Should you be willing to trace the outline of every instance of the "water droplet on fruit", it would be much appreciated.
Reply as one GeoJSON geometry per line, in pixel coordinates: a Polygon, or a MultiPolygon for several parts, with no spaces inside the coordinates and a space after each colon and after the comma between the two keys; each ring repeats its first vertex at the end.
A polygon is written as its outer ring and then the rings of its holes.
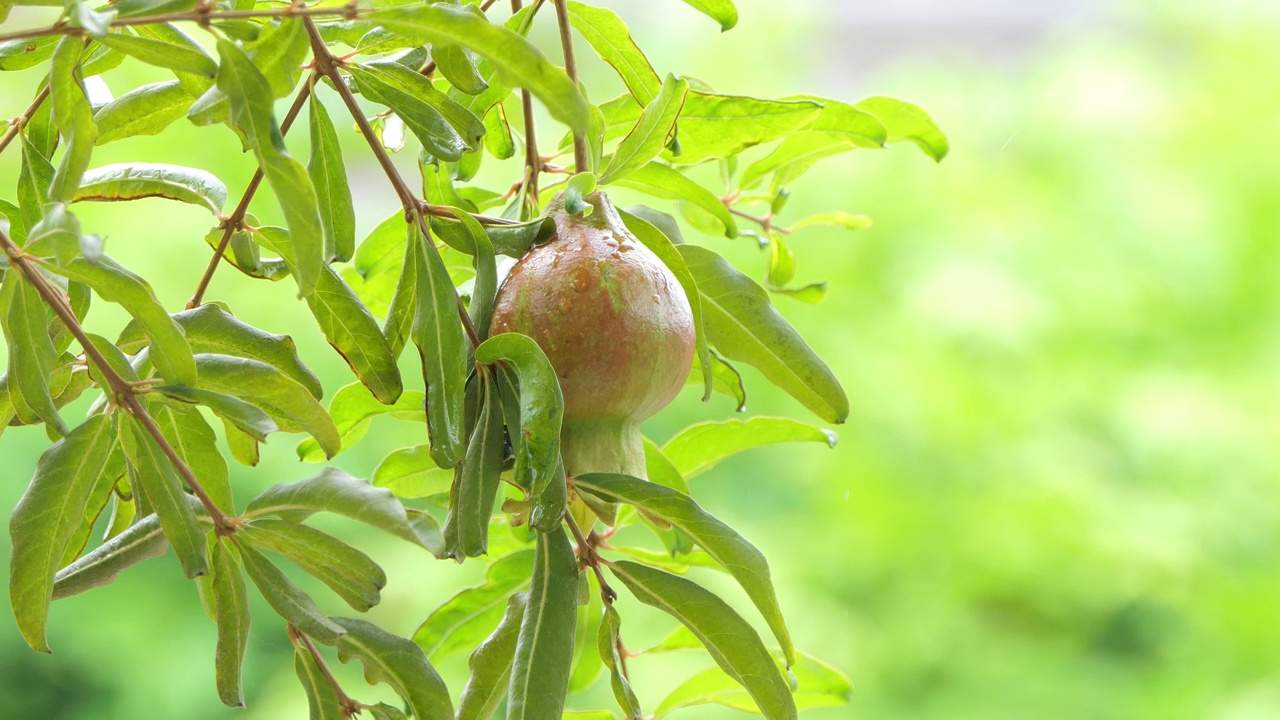
{"type": "Polygon", "coordinates": [[[568,314],[570,310],[570,304],[567,299],[563,299],[559,301],[557,307],[558,311],[562,314],[568,314]]]}
{"type": "Polygon", "coordinates": [[[580,269],[574,271],[572,275],[571,284],[573,288],[576,292],[584,292],[590,287],[591,279],[585,270],[580,269]]]}

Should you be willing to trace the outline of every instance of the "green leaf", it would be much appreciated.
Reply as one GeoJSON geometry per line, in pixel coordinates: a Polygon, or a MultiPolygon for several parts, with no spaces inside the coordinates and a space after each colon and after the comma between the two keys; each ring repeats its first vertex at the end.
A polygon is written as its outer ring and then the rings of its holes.
{"type": "MultiPolygon", "coordinates": [[[[533,339],[517,333],[505,333],[489,338],[476,349],[476,361],[488,365],[504,360],[512,365],[519,380],[520,417],[519,438],[511,438],[516,445],[516,484],[529,489],[533,497],[540,497],[558,478],[561,427],[563,418],[563,398],[554,370],[546,356],[533,339]]],[[[513,424],[508,417],[508,426],[513,424]]]]}
{"type": "Polygon", "coordinates": [[[593,210],[593,206],[585,201],[584,197],[594,192],[597,185],[597,180],[595,174],[591,172],[580,172],[570,177],[566,183],[564,193],[564,210],[570,215],[590,215],[593,210]]]}
{"type": "Polygon", "coordinates": [[[246,588],[241,569],[241,565],[230,542],[219,539],[213,543],[211,555],[213,596],[218,639],[215,654],[215,676],[219,697],[226,706],[244,707],[241,678],[243,661],[247,645],[251,619],[246,588]]]}
{"type": "MultiPolygon", "coordinates": [[[[378,416],[389,415],[398,419],[410,421],[424,421],[425,417],[423,407],[425,400],[423,393],[412,391],[402,394],[395,404],[387,405],[378,401],[364,385],[352,384],[339,389],[330,403],[329,412],[342,439],[340,449],[345,450],[351,447],[365,435],[372,420],[378,416]]],[[[307,462],[319,462],[325,459],[324,452],[315,440],[307,439],[298,445],[298,457],[307,462]]]]}
{"type": "Polygon", "coordinates": [[[658,228],[646,221],[625,211],[619,210],[619,215],[626,226],[639,241],[663,262],[679,282],[689,303],[695,329],[696,353],[702,373],[704,388],[703,401],[708,400],[714,388],[714,370],[703,317],[701,297],[694,279],[687,267],[683,258],[670,239],[658,228]]]}
{"type": "Polygon", "coordinates": [[[805,218],[793,224],[791,230],[798,230],[805,227],[824,225],[832,225],[853,231],[866,229],[870,227],[872,223],[871,219],[864,215],[856,215],[841,211],[819,214],[805,218]]]}
{"type": "Polygon", "coordinates": [[[454,470],[440,469],[431,458],[429,448],[426,444],[393,451],[384,458],[374,470],[372,481],[375,486],[387,488],[398,497],[409,498],[422,498],[449,492],[455,474],[454,470]]]}
{"type": "MultiPolygon", "coordinates": [[[[242,131],[255,154],[269,184],[279,203],[288,227],[292,257],[291,265],[301,296],[308,297],[315,291],[325,265],[324,258],[323,226],[320,219],[316,192],[305,167],[287,153],[282,136],[273,114],[271,85],[243,50],[227,40],[219,40],[218,47],[222,62],[217,73],[217,88],[226,95],[230,103],[232,123],[242,131]]],[[[285,20],[281,27],[294,24],[295,20],[285,20]]]]}
{"type": "Polygon", "coordinates": [[[14,40],[0,43],[0,71],[11,71],[27,69],[43,63],[53,55],[54,50],[60,39],[57,35],[37,38],[14,40]]]}
{"type": "Polygon", "coordinates": [[[411,641],[390,634],[369,622],[348,618],[335,618],[336,622],[348,631],[338,641],[339,659],[347,663],[351,658],[359,659],[364,667],[366,680],[371,684],[385,683],[404,699],[415,718],[453,718],[453,706],[448,689],[421,649],[411,641]]]}
{"type": "Polygon", "coordinates": [[[193,471],[201,485],[219,508],[229,513],[235,513],[227,465],[217,447],[215,433],[197,410],[182,412],[158,403],[152,407],[152,416],[164,435],[180,458],[193,471]]]}
{"type": "Polygon", "coordinates": [[[130,137],[156,135],[186,114],[195,98],[175,79],[140,86],[116,98],[95,112],[94,120],[98,127],[97,146],[130,137]]]}
{"type": "Polygon", "coordinates": [[[353,257],[355,245],[355,217],[353,203],[344,162],[336,130],[328,113],[313,92],[309,104],[311,153],[307,168],[317,193],[325,239],[325,258],[330,261],[347,261],[353,257]]]}
{"type": "Polygon", "coordinates": [[[488,89],[489,85],[480,74],[474,56],[464,48],[454,45],[442,45],[432,47],[432,57],[441,75],[455,88],[469,95],[477,95],[488,89]]]}
{"type": "MultiPolygon", "coordinates": [[[[193,352],[229,355],[257,360],[274,367],[296,382],[302,385],[318,400],[323,396],[323,389],[319,380],[298,356],[296,345],[290,336],[271,334],[239,320],[218,305],[208,304],[197,308],[177,313],[171,316],[182,329],[193,352]]],[[[116,344],[127,353],[135,354],[145,346],[146,338],[142,325],[135,321],[126,326],[116,344]]]]}
{"type": "Polygon", "coordinates": [[[574,478],[575,487],[610,501],[627,503],[687,534],[736,579],[763,615],[783,649],[789,664],[794,662],[794,649],[773,586],[767,561],[762,553],[727,525],[707,513],[687,495],[654,483],[623,475],[607,474],[589,474],[574,478]]]}
{"type": "Polygon", "coordinates": [[[49,187],[49,200],[53,202],[67,202],[73,198],[82,176],[88,167],[96,140],[97,129],[93,119],[93,111],[83,87],[83,81],[78,68],[83,56],[84,42],[79,38],[67,36],[61,39],[52,57],[49,86],[52,120],[65,140],[66,150],[49,187]]]}
{"type": "MultiPolygon", "coordinates": [[[[52,599],[56,600],[76,595],[91,589],[107,585],[113,582],[120,572],[141,562],[166,554],[169,544],[163,533],[158,517],[153,514],[143,518],[58,572],[54,579],[52,599]]],[[[196,501],[191,497],[189,504],[196,501]]]]}
{"type": "Polygon", "coordinates": [[[735,419],[700,423],[687,427],[664,445],[663,452],[675,465],[684,478],[689,479],[712,468],[720,460],[748,449],[787,442],[818,442],[834,448],[838,438],[834,432],[788,418],[754,417],[745,420],[735,419]]]}
{"type": "Polygon", "coordinates": [[[170,462],[139,422],[129,415],[123,415],[120,421],[120,441],[130,465],[135,489],[140,487],[149,505],[157,514],[166,538],[172,544],[187,577],[194,578],[208,574],[207,549],[204,534],[197,521],[195,513],[184,492],[179,478],[170,462]]]}
{"type": "Polygon", "coordinates": [[[93,486],[88,497],[82,517],[69,542],[57,567],[61,568],[74,562],[85,550],[97,524],[98,520],[110,502],[118,482],[123,480],[126,470],[123,453],[117,446],[109,453],[107,466],[93,486]]]}
{"type": "Polygon", "coordinates": [[[126,201],[149,197],[160,197],[208,208],[215,216],[219,215],[226,200],[226,186],[211,173],[194,168],[154,163],[121,163],[96,168],[85,173],[73,201],[126,201]]]}
{"type": "Polygon", "coordinates": [[[633,130],[623,139],[614,152],[609,164],[601,176],[600,184],[604,185],[617,180],[644,166],[660,154],[675,130],[677,117],[681,112],[688,94],[688,80],[678,79],[669,74],[663,83],[661,90],[655,99],[645,107],[633,130]]]}
{"type": "Polygon", "coordinates": [[[771,287],[782,287],[791,282],[795,275],[796,265],[794,254],[786,240],[780,234],[769,232],[768,237],[770,256],[766,274],[767,284],[771,287]]]}
{"type": "Polygon", "coordinates": [[[515,155],[515,145],[503,105],[495,105],[484,115],[483,120],[486,130],[484,140],[486,150],[497,159],[502,160],[509,159],[515,155]]]}
{"type": "Polygon", "coordinates": [[[466,47],[489,62],[509,81],[528,90],[546,105],[553,117],[577,130],[585,130],[588,120],[587,102],[562,70],[556,67],[531,43],[515,32],[490,23],[484,18],[458,7],[441,3],[423,6],[405,6],[376,11],[367,16],[369,20],[391,30],[422,38],[434,44],[456,44],[466,47]]]}
{"type": "Polygon", "coordinates": [[[331,512],[369,525],[435,552],[438,548],[438,540],[419,522],[411,521],[403,505],[386,489],[378,488],[334,468],[328,468],[316,476],[293,483],[273,485],[248,503],[244,514],[246,518],[273,515],[290,522],[300,522],[317,512],[331,512]]]}
{"type": "Polygon", "coordinates": [[[252,359],[213,354],[198,354],[196,360],[199,370],[199,387],[235,397],[263,409],[284,432],[306,432],[314,437],[330,458],[341,450],[341,439],[333,422],[320,404],[304,387],[272,366],[252,359]]]}
{"type": "Polygon", "coordinates": [[[458,160],[462,153],[478,149],[485,130],[482,120],[464,106],[435,88],[430,79],[396,62],[385,61],[352,66],[348,69],[359,82],[362,94],[395,110],[434,158],[451,161],[458,160]]]}
{"type": "MultiPolygon", "coordinates": [[[[17,190],[17,199],[20,207],[22,223],[27,230],[33,229],[40,221],[44,213],[44,207],[55,172],[47,157],[33,144],[26,134],[20,136],[23,148],[23,157],[17,190]]],[[[55,129],[52,133],[56,141],[58,134],[55,129]]]]}
{"type": "Polygon", "coordinates": [[[103,257],[96,264],[83,259],[77,259],[55,270],[60,274],[89,286],[103,299],[120,305],[142,326],[150,340],[150,358],[163,378],[170,383],[194,385],[197,377],[195,360],[181,328],[163,308],[146,280],[117,264],[109,258],[103,257]]]}
{"type": "Polygon", "coordinates": [[[755,630],[720,599],[691,581],[629,561],[618,561],[609,568],[641,602],[661,610],[673,616],[698,636],[718,666],[746,689],[768,720],[797,720],[797,710],[788,684],[755,630]]]}
{"type": "Polygon", "coordinates": [[[617,180],[615,184],[634,189],[654,197],[687,202],[713,215],[724,227],[725,237],[736,237],[738,233],[736,224],[730,211],[718,197],[674,168],[659,162],[652,162],[633,170],[626,176],[617,180]]]}
{"type": "Polygon", "coordinates": [[[471,238],[473,260],[476,276],[471,295],[468,311],[479,338],[483,340],[488,338],[498,286],[496,265],[493,244],[478,221],[465,211],[457,210],[455,214],[471,238]]]}
{"type": "Polygon", "coordinates": [[[538,535],[527,609],[522,620],[511,673],[507,720],[538,720],[561,717],[571,671],[577,611],[578,562],[563,527],[538,535]]]}
{"type": "Polygon", "coordinates": [[[662,82],[632,37],[624,22],[613,11],[576,2],[568,2],[571,24],[587,41],[599,57],[614,68],[632,95],[643,106],[648,106],[658,94],[662,82]]]}
{"type": "Polygon", "coordinates": [[[584,604],[580,602],[576,629],[573,668],[569,683],[569,691],[570,695],[582,692],[593,685],[604,669],[604,662],[598,650],[598,637],[603,614],[603,603],[600,596],[598,582],[588,575],[584,574],[588,587],[588,601],[584,604]]]}
{"type": "Polygon", "coordinates": [[[738,13],[732,0],[683,0],[687,4],[720,23],[722,32],[727,31],[735,26],[738,20],[738,13]]]}
{"type": "Polygon", "coordinates": [[[673,160],[683,164],[694,164],[710,158],[727,158],[755,145],[776,140],[804,128],[817,118],[822,108],[819,103],[808,101],[777,101],[738,96],[716,95],[690,91],[679,118],[679,134],[681,154],[673,160]]]}
{"type": "Polygon", "coordinates": [[[102,44],[148,64],[178,72],[194,74],[213,79],[218,71],[217,63],[206,54],[188,47],[150,38],[128,35],[121,33],[111,33],[100,39],[102,44]]]}
{"type": "Polygon", "coordinates": [[[330,535],[305,525],[267,518],[259,518],[243,526],[240,533],[241,539],[258,549],[269,550],[285,557],[328,586],[355,610],[365,613],[380,601],[380,591],[386,584],[386,575],[376,563],[361,551],[330,535]]]}
{"type": "Polygon", "coordinates": [[[469,440],[466,453],[451,500],[449,514],[443,529],[447,554],[460,561],[467,557],[476,557],[488,553],[488,529],[499,488],[505,449],[504,423],[498,389],[489,370],[476,373],[480,391],[479,411],[474,430],[469,440]]]}
{"type": "Polygon", "coordinates": [[[408,716],[400,709],[383,703],[365,707],[374,720],[408,720],[408,716]]]}
{"type": "Polygon", "coordinates": [[[611,685],[616,699],[628,718],[632,720],[639,720],[642,713],[639,702],[623,670],[625,661],[620,648],[620,629],[621,619],[616,609],[611,605],[606,605],[603,620],[600,626],[597,645],[599,653],[610,673],[611,685]]]}
{"type": "Polygon", "coordinates": [[[418,287],[415,296],[417,304],[411,334],[420,354],[427,391],[427,410],[428,430],[433,459],[443,468],[455,467],[461,460],[465,451],[463,405],[465,381],[469,370],[468,344],[460,318],[457,293],[440,256],[430,239],[422,236],[416,226],[410,226],[409,242],[419,255],[418,287]]]}
{"type": "Polygon", "coordinates": [[[0,316],[9,353],[8,374],[8,394],[17,417],[27,424],[42,421],[56,434],[65,436],[67,429],[58,413],[50,392],[50,379],[58,356],[48,331],[50,314],[35,288],[16,269],[6,272],[0,295],[0,306],[4,311],[0,316]]]}
{"type": "Polygon", "coordinates": [[[495,631],[478,646],[469,658],[470,676],[460,698],[457,716],[457,720],[489,720],[506,694],[518,636],[527,604],[527,593],[514,593],[508,600],[505,614],[495,631]]]}
{"type": "Polygon", "coordinates": [[[289,623],[326,645],[334,645],[346,631],[320,611],[311,597],[290,582],[283,572],[256,550],[244,543],[237,541],[245,569],[251,580],[274,611],[289,623]]]}
{"type": "MultiPolygon", "coordinates": [[[[243,429],[228,418],[223,417],[225,437],[229,450],[237,462],[248,467],[255,467],[260,460],[258,433],[262,435],[268,434],[259,430],[252,433],[243,429]]],[[[272,429],[279,429],[263,412],[262,417],[266,419],[272,429]]],[[[242,403],[246,406],[252,408],[246,403],[242,403]]]]}
{"type": "Polygon", "coordinates": [[[714,252],[698,246],[682,245],[679,249],[698,285],[709,339],[712,345],[726,357],[754,365],[773,383],[790,394],[825,421],[842,424],[849,412],[848,399],[829,367],[811,350],[795,330],[774,310],[766,292],[752,280],[739,272],[714,252]]]}
{"type": "MultiPolygon", "coordinates": [[[[713,352],[711,354],[712,361],[713,385],[714,390],[734,400],[736,412],[744,412],[747,398],[742,376],[732,364],[713,352]]],[[[691,375],[688,382],[693,385],[704,385],[703,378],[691,375]]]]}
{"type": "Polygon", "coordinates": [[[509,596],[527,586],[530,581],[530,572],[534,554],[534,550],[521,550],[494,560],[486,568],[485,584],[462,590],[438,608],[422,623],[413,636],[413,640],[433,660],[439,662],[472,647],[489,633],[502,615],[502,609],[509,596]]]}
{"type": "Polygon", "coordinates": [[[936,161],[941,161],[949,151],[949,143],[946,137],[923,109],[910,103],[892,98],[879,96],[868,98],[856,104],[856,108],[874,115],[883,123],[887,130],[887,142],[891,143],[903,141],[913,142],[927,155],[936,161]]]}
{"type": "MultiPolygon", "coordinates": [[[[655,717],[662,717],[678,709],[709,703],[715,703],[746,712],[758,712],[754,701],[738,683],[718,668],[712,667],[687,680],[670,693],[658,707],[655,717]]],[[[799,711],[845,705],[851,700],[852,686],[848,678],[838,670],[807,654],[800,653],[796,664],[791,670],[795,688],[793,694],[799,711]]]]}
{"type": "MultiPolygon", "coordinates": [[[[183,402],[205,405],[229,424],[228,442],[232,442],[231,431],[254,441],[254,451],[256,455],[256,442],[266,442],[266,436],[279,430],[279,426],[262,410],[251,404],[228,395],[203,389],[175,385],[155,386],[154,391],[183,402]]],[[[233,443],[233,454],[237,449],[233,443]]]]}
{"type": "Polygon", "coordinates": [[[340,701],[334,688],[315,661],[308,650],[301,646],[295,648],[294,668],[308,698],[309,720],[348,720],[342,709],[340,701]]]}
{"type": "Polygon", "coordinates": [[[14,510],[9,522],[12,547],[10,563],[10,597],[18,627],[28,644],[38,652],[50,652],[45,635],[49,605],[53,597],[55,575],[64,553],[84,514],[90,494],[104,471],[115,442],[114,425],[109,417],[98,415],[90,418],[44,452],[41,456],[31,483],[14,510]]]}

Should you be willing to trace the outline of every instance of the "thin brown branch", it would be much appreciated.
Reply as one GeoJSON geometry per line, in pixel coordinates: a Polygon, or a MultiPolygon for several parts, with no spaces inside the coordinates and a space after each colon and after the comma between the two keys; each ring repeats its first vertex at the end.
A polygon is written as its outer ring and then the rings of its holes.
{"type": "Polygon", "coordinates": [[[0,140],[0,154],[4,151],[8,146],[20,133],[50,94],[49,86],[45,85],[25,112],[10,122],[10,130],[0,140]]]}
{"type": "MultiPolygon", "coordinates": [[[[564,57],[566,73],[576,88],[578,83],[578,76],[568,13],[567,0],[554,0],[557,12],[557,18],[561,43],[564,57]]],[[[575,172],[579,173],[589,171],[587,143],[584,132],[574,131],[573,136],[575,167],[575,172]]]]}
{"type": "Polygon", "coordinates": [[[571,512],[566,511],[564,517],[567,524],[577,543],[578,555],[581,563],[591,568],[595,575],[601,587],[601,597],[606,605],[611,605],[617,599],[617,594],[608,583],[600,567],[603,560],[598,554],[593,544],[587,540],[578,526],[571,512]]]}
{"type": "Polygon", "coordinates": [[[18,268],[68,329],[83,349],[87,359],[93,363],[107,383],[114,402],[123,407],[138,420],[209,514],[217,531],[222,534],[235,532],[236,524],[223,513],[201,485],[194,473],[167,440],[136,395],[135,387],[116,372],[89,339],[74,313],[55,286],[42,274],[35,261],[21,250],[4,231],[0,231],[0,246],[8,257],[11,265],[18,268]]]}
{"type": "Polygon", "coordinates": [[[789,228],[777,226],[772,223],[772,214],[767,214],[763,216],[755,216],[730,206],[726,200],[726,207],[731,214],[744,218],[759,225],[764,232],[777,232],[784,235],[790,234],[793,231],[789,228]]]}
{"type": "MultiPolygon", "coordinates": [[[[521,93],[525,141],[525,172],[522,183],[526,198],[532,198],[531,206],[535,212],[538,207],[538,177],[543,168],[543,163],[537,149],[536,134],[534,120],[532,96],[528,89],[522,88],[521,93]]],[[[511,0],[512,13],[520,12],[522,6],[522,0],[511,0]]],[[[536,5],[532,12],[538,11],[536,5]]]]}
{"type": "Polygon", "coordinates": [[[337,696],[342,713],[347,719],[360,713],[363,706],[357,701],[347,695],[333,674],[309,635],[291,624],[287,628],[287,633],[292,643],[297,647],[307,651],[337,696]]]}
{"type": "MultiPolygon", "coordinates": [[[[232,214],[222,222],[223,234],[192,297],[185,306],[188,310],[202,305],[204,295],[215,272],[224,256],[232,236],[243,227],[243,222],[251,202],[264,177],[264,169],[258,167],[232,214]]],[[[280,129],[282,136],[287,133],[308,99],[315,76],[314,73],[299,91],[281,124],[280,129]]]]}
{"type": "MultiPolygon", "coordinates": [[[[193,10],[115,19],[111,22],[113,27],[143,25],[185,21],[193,21],[205,25],[216,21],[259,18],[315,17],[319,16],[340,17],[350,20],[359,16],[364,9],[360,8],[353,2],[343,6],[307,8],[299,5],[292,5],[274,10],[216,10],[212,3],[203,3],[193,10]]],[[[86,34],[85,29],[60,22],[51,26],[29,30],[0,34],[0,42],[30,39],[49,36],[68,35],[78,36],[86,34]]]]}

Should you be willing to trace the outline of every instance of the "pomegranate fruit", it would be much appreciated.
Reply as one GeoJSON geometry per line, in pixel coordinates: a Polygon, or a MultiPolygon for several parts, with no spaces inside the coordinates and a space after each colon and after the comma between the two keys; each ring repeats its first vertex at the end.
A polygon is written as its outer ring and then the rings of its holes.
{"type": "Polygon", "coordinates": [[[557,375],[565,399],[561,445],[566,471],[571,477],[594,472],[612,472],[647,478],[640,424],[667,405],[685,384],[695,352],[695,332],[690,305],[680,284],[667,267],[627,229],[605,194],[596,192],[584,198],[593,210],[589,215],[569,215],[560,194],[547,205],[557,231],[550,241],[529,251],[517,262],[497,293],[491,333],[520,332],[533,338],[546,354],[557,375]]]}

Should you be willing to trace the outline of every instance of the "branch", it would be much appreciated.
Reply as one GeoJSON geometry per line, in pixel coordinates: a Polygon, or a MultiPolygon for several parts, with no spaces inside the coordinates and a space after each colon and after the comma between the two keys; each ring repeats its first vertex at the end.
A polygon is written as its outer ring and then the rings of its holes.
{"type": "MultiPolygon", "coordinates": [[[[334,56],[330,53],[313,20],[306,18],[304,22],[312,45],[315,70],[330,80],[352,116],[399,198],[407,218],[416,223],[426,242],[429,252],[439,253],[431,239],[430,227],[425,219],[427,215],[441,216],[444,209],[434,208],[419,200],[400,175],[351,91],[336,68],[334,56]]],[[[456,305],[457,311],[473,347],[480,345],[479,336],[459,296],[456,305]]],[[[450,208],[447,217],[455,217],[450,208]]]]}
{"type": "Polygon", "coordinates": [[[221,534],[229,534],[235,531],[236,524],[225,515],[200,484],[194,473],[178,454],[165,437],[135,393],[135,387],[116,372],[89,339],[70,307],[63,299],[60,292],[40,271],[33,260],[20,249],[4,231],[0,231],[0,243],[12,266],[16,266],[35,288],[45,302],[64,324],[83,349],[88,360],[94,364],[107,383],[116,403],[122,406],[141,423],[192,492],[200,501],[210,516],[217,531],[221,534]]]}
{"type": "MultiPolygon", "coordinates": [[[[522,87],[521,97],[525,135],[525,174],[522,183],[526,198],[532,198],[532,208],[536,211],[538,204],[538,178],[543,166],[537,147],[532,98],[530,91],[522,87]]],[[[522,7],[522,0],[511,0],[512,12],[519,12],[522,7]]],[[[541,4],[541,0],[538,3],[531,12],[536,13],[541,4]]]]}
{"type": "MultiPolygon", "coordinates": [[[[143,25],[182,21],[193,21],[205,26],[214,21],[239,19],[332,16],[354,21],[364,9],[358,8],[354,1],[343,6],[307,8],[297,5],[292,5],[276,10],[214,10],[212,3],[203,3],[194,10],[114,19],[110,25],[114,27],[143,25]]],[[[31,30],[0,34],[0,42],[30,39],[49,36],[68,35],[77,36],[86,34],[85,28],[64,25],[61,21],[53,26],[31,30]]]]}
{"type": "Polygon", "coordinates": [[[291,641],[296,647],[307,651],[337,696],[344,717],[353,717],[361,712],[362,705],[347,695],[334,676],[308,634],[290,624],[287,628],[287,633],[291,641]]]}
{"type": "Polygon", "coordinates": [[[24,113],[10,122],[10,129],[0,141],[0,153],[2,153],[27,124],[50,94],[49,86],[45,85],[40,91],[32,103],[24,113]]]}
{"type": "MultiPolygon", "coordinates": [[[[232,214],[222,222],[223,235],[192,297],[185,306],[188,310],[202,305],[203,297],[234,233],[242,228],[245,215],[254,196],[264,177],[264,169],[258,167],[232,214]]],[[[316,76],[314,72],[299,92],[281,124],[280,129],[282,136],[287,133],[309,97],[316,76]]]]}
{"type": "Polygon", "coordinates": [[[592,569],[601,587],[601,597],[606,605],[611,605],[617,599],[617,594],[607,582],[600,567],[603,560],[598,554],[592,544],[584,537],[571,512],[566,511],[564,515],[565,520],[573,535],[578,547],[578,553],[580,561],[592,569]]]}
{"type": "MultiPolygon", "coordinates": [[[[565,63],[565,69],[568,76],[577,89],[578,83],[578,78],[566,0],[553,0],[557,10],[558,26],[565,63]]],[[[589,171],[588,154],[585,134],[576,130],[573,135],[575,166],[575,172],[579,173],[589,171]]]]}

